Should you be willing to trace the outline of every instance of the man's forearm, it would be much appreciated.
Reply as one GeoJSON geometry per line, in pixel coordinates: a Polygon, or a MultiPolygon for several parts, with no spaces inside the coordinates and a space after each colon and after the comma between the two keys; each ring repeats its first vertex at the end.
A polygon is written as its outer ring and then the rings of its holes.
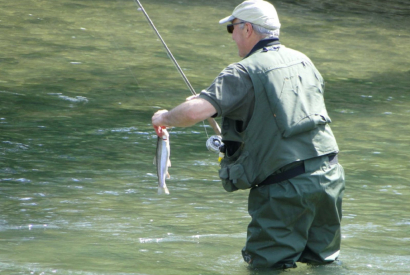
{"type": "Polygon", "coordinates": [[[179,105],[173,109],[167,112],[163,112],[156,118],[153,117],[153,126],[167,126],[186,127],[191,126],[210,117],[216,113],[216,111],[212,104],[205,100],[200,98],[187,101],[179,105]]]}

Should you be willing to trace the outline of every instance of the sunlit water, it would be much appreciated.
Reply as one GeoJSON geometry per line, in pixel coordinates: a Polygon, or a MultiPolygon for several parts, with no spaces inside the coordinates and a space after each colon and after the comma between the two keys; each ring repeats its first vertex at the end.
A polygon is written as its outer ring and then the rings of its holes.
{"type": "MultiPolygon", "coordinates": [[[[191,95],[133,0],[91,1],[0,0],[0,274],[283,274],[408,274],[410,269],[409,161],[410,121],[410,54],[410,9],[408,1],[317,1],[311,0],[275,1],[283,27],[281,34],[282,43],[305,53],[313,60],[326,79],[326,103],[333,121],[332,126],[341,149],[340,160],[347,173],[347,188],[344,202],[341,263],[323,267],[301,265],[295,270],[270,272],[248,270],[239,252],[244,245],[249,217],[247,211],[247,191],[226,194],[221,187],[217,175],[217,156],[205,149],[206,131],[210,136],[212,129],[201,124],[188,128],[171,129],[171,178],[168,183],[171,194],[163,197],[156,194],[156,174],[152,164],[156,139],[150,124],[151,115],[160,108],[171,108],[191,95]]],[[[224,66],[238,60],[236,46],[218,20],[228,15],[239,1],[150,0],[142,3],[197,91],[207,87],[224,66]]]]}

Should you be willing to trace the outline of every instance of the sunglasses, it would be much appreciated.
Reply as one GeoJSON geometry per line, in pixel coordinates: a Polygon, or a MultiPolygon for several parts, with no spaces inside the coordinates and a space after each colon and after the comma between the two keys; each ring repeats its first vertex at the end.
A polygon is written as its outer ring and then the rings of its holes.
{"type": "Polygon", "coordinates": [[[241,21],[243,22],[240,22],[232,24],[227,25],[227,29],[228,33],[233,33],[234,27],[236,25],[242,24],[247,22],[241,21]]]}

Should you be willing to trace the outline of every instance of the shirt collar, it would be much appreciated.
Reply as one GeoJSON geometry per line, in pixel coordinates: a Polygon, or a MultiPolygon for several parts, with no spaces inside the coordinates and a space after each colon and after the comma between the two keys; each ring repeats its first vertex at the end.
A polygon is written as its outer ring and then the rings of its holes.
{"type": "Polygon", "coordinates": [[[274,45],[280,45],[279,38],[266,38],[261,40],[252,48],[252,49],[245,58],[249,57],[252,54],[256,51],[265,47],[271,46],[274,45]]]}

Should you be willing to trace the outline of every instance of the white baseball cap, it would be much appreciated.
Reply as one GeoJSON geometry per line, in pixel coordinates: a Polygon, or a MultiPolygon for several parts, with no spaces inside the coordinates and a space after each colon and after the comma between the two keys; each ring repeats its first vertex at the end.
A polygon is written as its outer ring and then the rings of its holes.
{"type": "Polygon", "coordinates": [[[261,0],[249,0],[243,2],[236,7],[231,15],[227,17],[220,20],[219,23],[222,24],[229,22],[235,19],[235,18],[261,26],[267,29],[272,30],[280,29],[281,24],[280,24],[276,9],[274,7],[271,3],[261,0]]]}

